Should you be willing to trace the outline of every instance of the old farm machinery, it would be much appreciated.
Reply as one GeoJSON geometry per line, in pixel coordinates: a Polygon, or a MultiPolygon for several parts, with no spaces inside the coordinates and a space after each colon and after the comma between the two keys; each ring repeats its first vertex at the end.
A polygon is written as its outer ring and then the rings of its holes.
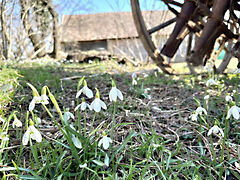
{"type": "Polygon", "coordinates": [[[215,73],[222,73],[226,68],[229,63],[230,59],[234,56],[240,59],[240,49],[239,26],[240,21],[239,17],[240,4],[238,4],[238,0],[187,0],[183,1],[171,0],[161,0],[166,6],[174,15],[174,17],[159,25],[150,29],[147,29],[142,13],[140,0],[131,0],[132,13],[138,34],[142,42],[144,47],[148,54],[164,73],[172,74],[174,71],[171,66],[163,57],[163,55],[170,58],[174,56],[180,45],[186,36],[188,36],[188,44],[186,50],[186,61],[188,64],[189,68],[192,73],[195,71],[194,67],[201,65],[205,65],[207,61],[212,61],[213,66],[215,73]],[[167,27],[173,23],[175,23],[174,27],[165,44],[159,49],[152,39],[152,34],[167,27]],[[225,52],[225,56],[217,66],[214,61],[218,58],[219,53],[224,50],[225,52]],[[218,49],[214,48],[216,43],[218,43],[218,49]]]}

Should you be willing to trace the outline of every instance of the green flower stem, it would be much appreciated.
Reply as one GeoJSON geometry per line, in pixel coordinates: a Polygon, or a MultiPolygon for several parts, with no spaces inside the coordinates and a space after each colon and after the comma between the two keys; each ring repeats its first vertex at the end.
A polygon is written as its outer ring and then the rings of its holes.
{"type": "Polygon", "coordinates": [[[85,110],[84,115],[84,137],[86,137],[86,118],[87,112],[86,111],[88,110],[85,110]]]}
{"type": "MultiPolygon", "coordinates": [[[[77,116],[78,118],[75,126],[78,126],[79,133],[81,134],[81,129],[82,131],[81,124],[81,120],[80,111],[78,107],[77,112],[77,116]]],[[[79,103],[79,98],[77,98],[77,106],[79,103]]]]}
{"type": "Polygon", "coordinates": [[[37,167],[36,169],[39,169],[41,167],[39,161],[38,157],[37,150],[36,146],[32,144],[32,142],[31,138],[29,138],[30,140],[30,146],[34,159],[36,163],[37,167]]]}
{"type": "Polygon", "coordinates": [[[114,102],[113,116],[112,123],[111,132],[111,136],[110,137],[113,141],[113,135],[114,133],[113,134],[115,125],[116,121],[115,123],[116,119],[115,121],[116,109],[116,102],[114,102]]]}
{"type": "Polygon", "coordinates": [[[217,162],[216,161],[216,155],[213,144],[212,134],[210,138],[211,140],[211,147],[214,161],[214,165],[215,167],[217,162]]]}
{"type": "MultiPolygon", "coordinates": [[[[220,164],[222,164],[224,159],[224,150],[227,134],[228,127],[227,129],[228,125],[228,120],[230,119],[226,118],[225,123],[224,135],[222,143],[221,155],[220,164]]],[[[220,170],[220,175],[219,177],[220,179],[223,173],[224,168],[222,166],[220,170]]]]}
{"type": "Polygon", "coordinates": [[[90,133],[93,129],[93,125],[95,121],[97,113],[95,112],[91,126],[90,131],[90,133]]]}

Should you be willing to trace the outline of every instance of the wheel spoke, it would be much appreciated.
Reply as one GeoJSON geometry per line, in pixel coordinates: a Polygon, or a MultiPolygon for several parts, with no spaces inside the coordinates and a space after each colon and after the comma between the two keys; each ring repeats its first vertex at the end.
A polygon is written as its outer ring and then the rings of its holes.
{"type": "Polygon", "coordinates": [[[157,31],[159,31],[159,30],[164,28],[175,22],[177,18],[175,18],[177,17],[173,18],[159,25],[148,30],[148,33],[151,34],[157,31]]]}

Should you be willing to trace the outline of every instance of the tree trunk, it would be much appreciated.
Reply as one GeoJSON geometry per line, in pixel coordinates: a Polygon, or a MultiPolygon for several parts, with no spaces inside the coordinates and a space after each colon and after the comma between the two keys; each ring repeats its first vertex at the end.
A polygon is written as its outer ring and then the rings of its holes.
{"type": "Polygon", "coordinates": [[[28,35],[29,39],[30,39],[37,57],[41,57],[45,55],[46,53],[45,49],[46,47],[44,40],[43,42],[41,36],[35,32],[34,31],[30,24],[29,19],[29,12],[30,6],[27,0],[19,0],[21,8],[21,15],[22,21],[24,28],[28,35]]]}
{"type": "Polygon", "coordinates": [[[43,0],[44,3],[46,3],[48,9],[52,17],[53,21],[53,41],[54,39],[53,46],[53,50],[51,54],[52,57],[57,59],[59,58],[60,42],[58,26],[58,15],[53,4],[52,5],[52,0],[43,0]]]}

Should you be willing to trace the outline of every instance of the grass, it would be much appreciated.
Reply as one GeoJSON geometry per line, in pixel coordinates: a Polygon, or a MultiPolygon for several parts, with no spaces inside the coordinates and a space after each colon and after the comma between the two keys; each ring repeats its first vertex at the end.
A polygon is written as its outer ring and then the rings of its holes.
{"type": "MultiPolygon", "coordinates": [[[[2,66],[2,75],[0,80],[2,84],[13,84],[12,91],[6,90],[1,98],[1,102],[5,123],[0,123],[1,128],[0,132],[7,132],[9,136],[9,141],[1,140],[0,161],[0,176],[4,179],[113,179],[221,179],[225,176],[234,179],[239,179],[240,175],[237,165],[239,161],[238,149],[240,141],[239,126],[240,121],[231,117],[225,126],[227,110],[233,105],[224,101],[226,94],[231,93],[235,103],[239,106],[240,98],[239,93],[239,75],[219,75],[214,78],[219,80],[220,85],[215,87],[206,87],[206,82],[209,78],[208,74],[170,76],[152,70],[155,66],[149,65],[145,67],[121,66],[114,61],[106,62],[95,62],[91,64],[60,64],[55,61],[33,61],[2,66]],[[81,99],[76,99],[77,88],[79,81],[84,75],[88,86],[95,94],[94,87],[98,88],[100,92],[100,97],[106,104],[108,110],[101,110],[99,114],[89,110],[85,111],[73,111],[77,104],[81,103],[81,99]],[[32,90],[26,83],[32,84],[41,95],[41,91],[44,86],[48,87],[49,104],[45,105],[37,104],[32,113],[28,111],[29,104],[32,99],[32,90]],[[22,145],[22,137],[32,119],[44,139],[39,143],[33,140],[25,146],[22,145]],[[124,97],[123,101],[117,101],[115,111],[114,104],[109,101],[108,94],[111,88],[111,79],[115,80],[118,89],[122,91],[124,97]],[[222,152],[223,143],[219,143],[219,136],[215,135],[207,136],[208,131],[216,123],[226,132],[224,148],[222,152]],[[208,115],[198,116],[198,121],[192,121],[189,117],[199,105],[199,103],[208,110],[208,115]],[[109,137],[114,127],[113,141],[107,150],[98,144],[105,134],[109,137]],[[15,129],[11,127],[14,117],[14,113],[24,124],[22,128],[15,129]],[[132,86],[131,72],[137,72],[137,86],[132,86]],[[82,148],[77,148],[73,136],[79,139],[82,148]],[[207,105],[204,97],[207,93],[211,96],[207,105]],[[74,119],[70,118],[66,112],[73,113],[74,119]],[[42,122],[38,124],[37,117],[41,118],[42,122]],[[114,118],[117,124],[112,127],[114,118]],[[237,93],[232,93],[234,89],[237,93]]],[[[85,97],[86,102],[90,104],[94,100],[85,97]]]]}

